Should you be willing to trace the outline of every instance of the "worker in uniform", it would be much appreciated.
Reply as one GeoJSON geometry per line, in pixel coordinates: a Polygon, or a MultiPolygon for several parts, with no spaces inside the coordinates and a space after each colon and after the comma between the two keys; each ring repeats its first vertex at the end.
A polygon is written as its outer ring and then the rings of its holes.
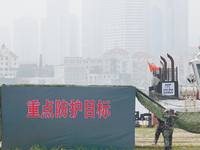
{"type": "Polygon", "coordinates": [[[162,133],[163,136],[163,132],[165,127],[165,122],[161,120],[155,116],[156,117],[158,122],[157,121],[157,126],[155,134],[155,139],[153,144],[151,145],[156,145],[160,135],[162,133]]]}
{"type": "Polygon", "coordinates": [[[165,111],[162,115],[162,117],[166,119],[164,131],[163,132],[165,148],[164,150],[168,150],[172,149],[172,141],[173,127],[175,123],[175,122],[178,118],[178,116],[174,110],[173,109],[167,110],[169,111],[165,110],[165,111]]]}

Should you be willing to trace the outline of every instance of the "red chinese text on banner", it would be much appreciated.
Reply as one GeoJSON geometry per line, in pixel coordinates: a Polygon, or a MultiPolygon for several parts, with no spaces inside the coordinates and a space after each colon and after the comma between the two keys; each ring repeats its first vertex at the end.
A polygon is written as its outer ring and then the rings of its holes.
{"type": "Polygon", "coordinates": [[[95,101],[93,100],[85,100],[85,118],[86,118],[90,117],[95,118],[95,101]]]}
{"type": "Polygon", "coordinates": [[[82,102],[81,102],[78,100],[76,100],[75,104],[73,99],[72,101],[71,99],[71,103],[69,104],[71,107],[69,110],[69,112],[71,112],[70,116],[69,114],[70,118],[75,118],[77,114],[77,111],[82,111],[82,102]]]}
{"type": "Polygon", "coordinates": [[[104,118],[107,118],[107,114],[109,117],[111,113],[109,113],[111,112],[107,109],[111,107],[109,105],[102,105],[104,104],[110,104],[110,101],[103,101],[103,104],[102,104],[101,100],[99,100],[97,105],[98,107],[97,112],[95,113],[97,113],[99,118],[101,118],[102,115],[104,118]]]}
{"type": "Polygon", "coordinates": [[[28,104],[28,113],[27,117],[31,117],[35,118],[40,117],[39,112],[39,108],[40,102],[39,104],[38,100],[31,100],[33,101],[28,101],[27,106],[28,104]]]}
{"type": "Polygon", "coordinates": [[[58,114],[60,119],[62,116],[65,118],[67,117],[67,113],[68,107],[67,106],[68,104],[69,103],[64,100],[62,100],[62,103],[60,100],[56,100],[55,103],[55,118],[58,118],[58,114]]]}
{"type": "Polygon", "coordinates": [[[53,118],[54,116],[54,114],[52,112],[52,108],[53,106],[51,105],[55,103],[53,101],[49,101],[47,98],[46,103],[46,105],[43,105],[43,112],[41,116],[41,118],[44,118],[45,115],[45,118],[51,118],[49,117],[53,118]]]}

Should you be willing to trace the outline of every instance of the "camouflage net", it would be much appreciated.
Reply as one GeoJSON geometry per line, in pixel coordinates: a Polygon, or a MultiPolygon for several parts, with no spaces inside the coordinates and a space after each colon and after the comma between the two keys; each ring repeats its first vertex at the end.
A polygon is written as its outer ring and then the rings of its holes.
{"type": "MultiPolygon", "coordinates": [[[[192,133],[196,133],[200,134],[200,112],[177,112],[179,116],[175,124],[175,127],[179,128],[192,133]]],[[[163,118],[162,117],[162,113],[164,112],[165,108],[161,105],[155,101],[150,97],[140,90],[136,88],[136,96],[139,102],[147,109],[151,112],[158,118],[164,121],[166,120],[163,118]]]]}

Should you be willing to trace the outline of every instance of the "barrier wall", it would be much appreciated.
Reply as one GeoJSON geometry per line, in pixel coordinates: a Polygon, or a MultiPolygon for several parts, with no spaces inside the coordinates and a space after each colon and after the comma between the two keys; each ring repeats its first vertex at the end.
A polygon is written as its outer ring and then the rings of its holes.
{"type": "Polygon", "coordinates": [[[69,87],[63,86],[59,87],[53,86],[2,86],[2,148],[8,149],[9,148],[27,148],[34,145],[44,146],[49,149],[53,147],[58,147],[62,144],[64,148],[74,148],[77,146],[83,146],[89,148],[108,148],[112,147],[120,149],[128,148],[133,149],[135,146],[135,87],[74,87],[76,86],[69,87]]]}

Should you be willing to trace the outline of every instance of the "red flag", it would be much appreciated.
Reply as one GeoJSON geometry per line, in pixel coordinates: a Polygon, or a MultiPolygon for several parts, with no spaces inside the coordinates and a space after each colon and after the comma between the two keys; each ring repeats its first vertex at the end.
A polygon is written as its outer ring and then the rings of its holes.
{"type": "Polygon", "coordinates": [[[150,72],[154,71],[159,70],[159,67],[156,66],[152,63],[147,63],[149,64],[150,72]]]}

